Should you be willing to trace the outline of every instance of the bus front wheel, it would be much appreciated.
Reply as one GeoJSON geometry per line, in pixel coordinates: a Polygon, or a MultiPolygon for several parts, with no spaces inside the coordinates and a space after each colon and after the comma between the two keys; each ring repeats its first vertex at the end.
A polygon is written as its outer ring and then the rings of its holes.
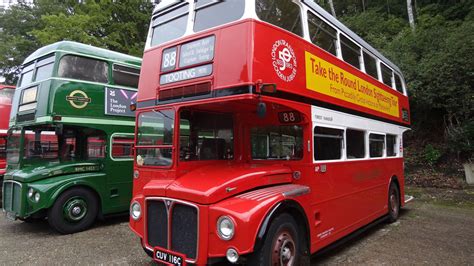
{"type": "Polygon", "coordinates": [[[400,211],[400,195],[398,187],[394,181],[390,185],[389,189],[388,198],[388,222],[391,223],[395,222],[398,219],[400,211]]]}
{"type": "Polygon", "coordinates": [[[48,221],[51,227],[60,233],[65,234],[69,234],[82,231],[90,227],[94,222],[97,216],[99,210],[97,197],[89,190],[85,188],[72,188],[62,193],[48,212],[48,221]]]}
{"type": "Polygon", "coordinates": [[[288,214],[282,214],[275,219],[271,224],[267,233],[263,244],[260,249],[255,251],[249,258],[249,265],[299,265],[302,258],[303,242],[299,239],[303,236],[298,235],[298,227],[293,217],[288,214]]]}

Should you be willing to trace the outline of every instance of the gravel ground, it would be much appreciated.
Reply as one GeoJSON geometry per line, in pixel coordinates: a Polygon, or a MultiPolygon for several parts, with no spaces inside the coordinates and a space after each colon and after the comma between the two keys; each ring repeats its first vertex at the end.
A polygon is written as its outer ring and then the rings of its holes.
{"type": "MultiPolygon", "coordinates": [[[[474,208],[441,205],[424,201],[414,201],[403,210],[399,221],[390,225],[382,223],[372,227],[353,239],[321,255],[312,256],[312,264],[335,265],[343,264],[356,265],[378,265],[382,264],[397,265],[407,264],[412,265],[428,264],[441,265],[474,265],[474,208]]],[[[13,222],[6,220],[4,216],[0,214],[0,265],[27,264],[52,265],[95,264],[138,265],[153,265],[152,261],[145,255],[140,246],[138,238],[129,230],[126,217],[109,219],[104,222],[98,222],[95,227],[90,230],[72,235],[60,235],[51,230],[46,221],[33,223],[13,222]]]]}

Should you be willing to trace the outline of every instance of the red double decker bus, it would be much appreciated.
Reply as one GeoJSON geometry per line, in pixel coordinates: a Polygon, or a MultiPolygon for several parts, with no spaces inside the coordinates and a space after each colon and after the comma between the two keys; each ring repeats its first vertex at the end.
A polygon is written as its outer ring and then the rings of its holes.
{"type": "Polygon", "coordinates": [[[7,133],[9,126],[9,117],[11,108],[12,100],[14,94],[15,86],[3,85],[0,84],[0,175],[2,178],[5,173],[6,169],[6,143],[7,133]]]}
{"type": "Polygon", "coordinates": [[[298,265],[307,263],[310,255],[362,227],[382,217],[394,222],[405,203],[402,138],[410,124],[409,107],[404,81],[400,69],[311,0],[237,0],[231,1],[183,0],[179,1],[163,1],[154,9],[141,71],[137,108],[133,197],[130,208],[130,227],[140,238],[144,250],[157,261],[179,265],[187,263],[206,264],[222,260],[234,263],[245,262],[251,265],[298,265]]]}

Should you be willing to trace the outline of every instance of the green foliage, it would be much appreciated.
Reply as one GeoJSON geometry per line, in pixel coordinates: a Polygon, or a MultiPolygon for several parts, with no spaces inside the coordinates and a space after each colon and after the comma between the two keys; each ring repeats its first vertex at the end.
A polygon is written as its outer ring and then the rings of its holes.
{"type": "Polygon", "coordinates": [[[423,157],[430,163],[437,161],[439,152],[465,160],[471,158],[474,153],[474,92],[473,88],[474,80],[474,61],[471,57],[474,53],[474,1],[439,1],[435,4],[431,1],[418,1],[416,30],[412,31],[408,24],[405,13],[401,10],[394,12],[394,7],[390,14],[384,10],[384,4],[376,5],[366,11],[340,17],[348,27],[356,32],[400,67],[404,74],[408,87],[410,98],[412,124],[414,131],[412,135],[424,140],[429,143],[439,143],[448,148],[434,152],[428,145],[423,157]]]}
{"type": "Polygon", "coordinates": [[[431,166],[432,166],[440,159],[442,155],[441,151],[430,144],[429,144],[425,146],[424,151],[424,158],[426,162],[427,163],[431,166]]]}
{"type": "Polygon", "coordinates": [[[152,9],[153,7],[151,1],[130,0],[89,0],[83,1],[71,0],[61,1],[37,0],[34,6],[30,6],[21,4],[4,11],[0,11],[0,24],[2,28],[2,34],[0,34],[0,73],[4,75],[8,84],[15,84],[21,63],[27,56],[40,47],[57,41],[68,40],[80,42],[136,56],[142,56],[152,9]]]}

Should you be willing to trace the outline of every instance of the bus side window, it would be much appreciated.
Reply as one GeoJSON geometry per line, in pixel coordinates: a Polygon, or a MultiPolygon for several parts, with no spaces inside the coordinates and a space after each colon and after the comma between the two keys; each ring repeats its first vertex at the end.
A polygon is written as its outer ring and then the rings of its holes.
{"type": "Polygon", "coordinates": [[[360,47],[356,44],[343,35],[341,34],[340,33],[341,48],[342,56],[344,61],[357,68],[358,69],[360,69],[360,56],[361,54],[360,47]]]}
{"type": "Polygon", "coordinates": [[[371,133],[369,136],[369,144],[370,156],[371,158],[382,157],[383,155],[384,148],[385,144],[385,136],[380,134],[375,134],[371,133]]]}
{"type": "Polygon", "coordinates": [[[363,54],[364,64],[365,68],[365,72],[369,75],[373,77],[378,80],[377,67],[376,59],[369,54],[364,51],[363,54]]]}
{"type": "Polygon", "coordinates": [[[395,73],[395,82],[396,90],[403,94],[404,93],[401,78],[398,74],[395,73]]]}
{"type": "Polygon", "coordinates": [[[140,71],[140,69],[119,65],[114,64],[112,73],[113,79],[115,85],[119,85],[136,88],[138,87],[138,83],[140,71]]]}
{"type": "Polygon", "coordinates": [[[105,157],[105,138],[102,136],[91,136],[87,138],[87,149],[88,159],[106,158],[105,157]]]}
{"type": "Polygon", "coordinates": [[[386,137],[387,157],[392,157],[397,156],[397,137],[398,136],[394,135],[387,134],[386,137]]]}
{"type": "Polygon", "coordinates": [[[314,156],[316,161],[323,160],[334,160],[341,159],[342,157],[343,138],[344,130],[331,128],[321,127],[315,127],[314,132],[314,156]]]}
{"type": "Polygon", "coordinates": [[[365,156],[365,133],[364,131],[351,129],[347,129],[346,132],[347,154],[347,159],[364,158],[365,156]]]}
{"type": "Polygon", "coordinates": [[[309,32],[311,40],[311,42],[315,44],[330,53],[336,56],[337,54],[336,48],[337,42],[337,31],[329,25],[312,13],[308,11],[307,13],[308,17],[309,32]]]}
{"type": "Polygon", "coordinates": [[[90,58],[83,57],[79,56],[70,55],[66,55],[61,58],[58,69],[58,76],[67,78],[103,83],[108,83],[108,66],[107,62],[90,58]]]}
{"type": "Polygon", "coordinates": [[[134,137],[132,136],[128,136],[121,135],[117,136],[113,136],[111,142],[111,147],[112,151],[111,153],[111,157],[115,159],[126,159],[133,158],[133,153],[134,137]]]}
{"type": "Polygon", "coordinates": [[[237,20],[242,17],[244,13],[245,5],[245,1],[239,0],[216,1],[204,0],[198,0],[195,4],[195,20],[194,31],[197,32],[213,27],[217,26],[237,20]]]}
{"type": "Polygon", "coordinates": [[[381,62],[381,69],[382,79],[383,83],[390,87],[393,87],[392,82],[392,70],[383,64],[381,62]]]}
{"type": "Polygon", "coordinates": [[[260,19],[267,22],[291,32],[299,36],[303,36],[303,30],[301,18],[300,13],[300,7],[296,4],[291,1],[273,0],[256,0],[256,13],[260,19]]]}

